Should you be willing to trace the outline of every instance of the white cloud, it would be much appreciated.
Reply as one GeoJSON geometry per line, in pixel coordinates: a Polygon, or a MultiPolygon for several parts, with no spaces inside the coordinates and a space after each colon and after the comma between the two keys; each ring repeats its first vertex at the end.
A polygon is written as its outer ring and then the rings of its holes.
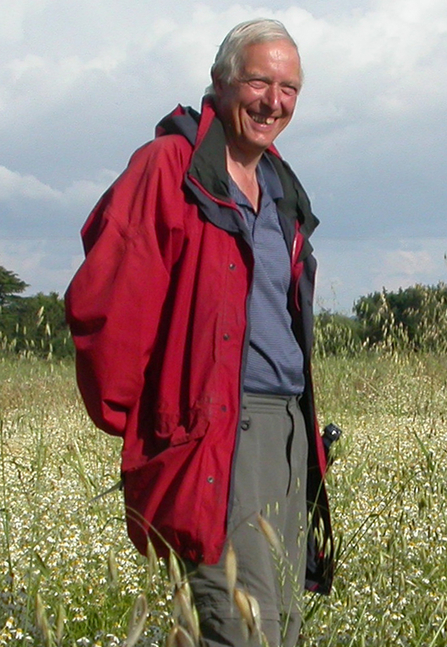
{"type": "Polygon", "coordinates": [[[447,86],[438,81],[447,75],[447,5],[439,0],[430,0],[426,3],[416,3],[409,0],[394,2],[375,2],[367,12],[356,11],[320,17],[308,16],[304,22],[301,12],[289,10],[289,18],[301,47],[307,79],[302,98],[302,110],[300,114],[304,128],[319,121],[327,112],[334,117],[335,126],[341,113],[345,118],[345,123],[356,121],[368,129],[371,120],[408,119],[425,113],[428,104],[441,113],[447,99],[447,86]]]}
{"type": "Polygon", "coordinates": [[[447,279],[447,268],[444,262],[444,255],[447,251],[447,238],[442,239],[425,240],[416,247],[413,240],[411,247],[407,242],[403,241],[403,247],[384,254],[383,264],[376,273],[375,280],[376,284],[386,285],[388,289],[395,290],[401,287],[407,287],[419,282],[427,284],[434,283],[447,279]]]}
{"type": "Polygon", "coordinates": [[[333,299],[330,285],[334,286],[344,307],[361,294],[388,286],[392,289],[409,281],[429,282],[446,267],[434,262],[434,235],[447,239],[446,201],[447,83],[447,6],[444,0],[362,0],[302,0],[299,7],[284,0],[243,4],[222,0],[194,3],[165,0],[162,5],[144,0],[76,0],[5,0],[0,31],[0,180],[0,195],[10,241],[26,234],[40,239],[45,231],[69,240],[75,251],[67,251],[56,272],[49,268],[51,255],[59,259],[54,245],[25,252],[16,247],[15,258],[28,254],[35,264],[32,273],[51,288],[59,274],[69,273],[79,261],[78,230],[95,201],[126,163],[131,151],[151,137],[155,123],[178,102],[198,106],[202,90],[209,83],[209,69],[223,35],[237,22],[260,15],[281,19],[299,42],[307,78],[294,121],[278,144],[307,187],[321,220],[321,239],[316,246],[320,260],[320,288],[327,299],[333,299]],[[407,237],[410,242],[376,247],[385,236],[407,237]],[[417,236],[427,241],[418,247],[417,236]]]}
{"type": "Polygon", "coordinates": [[[117,173],[109,170],[102,170],[98,177],[97,181],[83,180],[73,182],[63,193],[64,202],[68,205],[84,205],[93,207],[99,198],[109,186],[117,177],[117,173]]]}
{"type": "Polygon", "coordinates": [[[23,197],[35,200],[58,200],[61,196],[60,192],[53,189],[40,181],[35,177],[31,175],[22,175],[16,172],[10,170],[3,166],[0,166],[0,200],[5,201],[10,199],[23,197]]]}
{"type": "Polygon", "coordinates": [[[19,241],[0,241],[0,265],[14,272],[30,286],[24,295],[53,291],[63,294],[75,271],[80,265],[82,258],[79,247],[75,246],[74,241],[60,238],[51,240],[45,239],[26,240],[19,241]]]}
{"type": "Polygon", "coordinates": [[[97,181],[87,180],[75,181],[62,191],[51,187],[32,175],[22,175],[0,165],[0,202],[8,202],[25,198],[38,202],[48,201],[65,206],[74,206],[87,204],[93,204],[117,176],[115,172],[103,169],[98,175],[97,181]]]}
{"type": "Polygon", "coordinates": [[[1,4],[2,12],[1,11],[2,19],[0,23],[0,41],[8,46],[15,43],[22,41],[24,37],[24,23],[27,18],[31,20],[33,16],[44,8],[51,0],[14,0],[12,1],[2,0],[1,4]]]}
{"type": "Polygon", "coordinates": [[[150,101],[161,94],[185,101],[197,101],[199,93],[208,82],[208,71],[219,42],[232,24],[260,13],[282,19],[299,42],[308,76],[299,115],[304,128],[317,124],[331,123],[335,126],[374,119],[410,114],[426,105],[428,95],[435,93],[439,101],[447,96],[446,86],[438,81],[447,74],[445,48],[447,7],[438,0],[416,4],[410,0],[387,3],[377,0],[369,10],[338,11],[331,3],[331,11],[319,17],[299,7],[273,10],[227,3],[193,4],[186,13],[185,6],[173,6],[168,18],[156,7],[139,1],[129,5],[116,0],[105,10],[102,2],[73,4],[43,3],[38,12],[31,4],[21,8],[21,21],[24,37],[20,47],[5,56],[2,87],[3,123],[8,129],[18,113],[26,122],[33,121],[73,100],[73,95],[87,99],[84,106],[86,121],[105,107],[93,101],[105,92],[110,112],[115,108],[108,92],[113,88],[124,105],[140,101],[142,113],[152,114],[150,101]],[[95,29],[86,29],[84,24],[95,25],[95,29]]]}
{"type": "Polygon", "coordinates": [[[400,288],[406,288],[417,283],[428,285],[434,285],[441,281],[447,282],[447,266],[443,255],[447,252],[447,233],[444,237],[415,239],[411,238],[404,238],[397,240],[378,236],[360,240],[342,238],[338,239],[322,238],[314,241],[319,264],[317,291],[317,299],[320,307],[336,311],[343,311],[349,314],[354,301],[372,292],[380,291],[384,288],[390,291],[396,291],[400,288]]]}

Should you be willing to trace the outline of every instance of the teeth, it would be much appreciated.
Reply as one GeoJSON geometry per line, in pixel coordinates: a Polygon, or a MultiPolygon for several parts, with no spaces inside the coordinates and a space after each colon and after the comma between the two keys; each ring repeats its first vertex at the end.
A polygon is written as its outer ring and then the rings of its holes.
{"type": "Polygon", "coordinates": [[[252,114],[252,119],[256,122],[260,124],[272,125],[274,123],[275,119],[272,117],[266,117],[259,115],[252,114]]]}

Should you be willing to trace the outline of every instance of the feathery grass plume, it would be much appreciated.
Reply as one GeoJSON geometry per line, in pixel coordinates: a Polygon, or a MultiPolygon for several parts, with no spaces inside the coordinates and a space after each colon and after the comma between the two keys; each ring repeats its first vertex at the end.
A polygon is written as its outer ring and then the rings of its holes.
{"type": "Polygon", "coordinates": [[[247,593],[247,598],[250,606],[253,623],[253,629],[252,633],[256,635],[260,638],[262,634],[261,623],[261,613],[259,604],[257,599],[252,595],[247,593]]]}
{"type": "Polygon", "coordinates": [[[118,583],[118,570],[117,566],[115,553],[112,547],[108,552],[107,569],[107,578],[109,583],[112,587],[116,587],[118,583]]]}
{"type": "Polygon", "coordinates": [[[266,538],[269,543],[275,551],[280,559],[284,559],[284,552],[281,543],[277,534],[270,523],[260,514],[257,515],[257,520],[262,532],[266,538]]]}
{"type": "Polygon", "coordinates": [[[148,536],[147,542],[147,546],[146,555],[148,562],[148,574],[150,579],[159,574],[159,561],[154,547],[148,536]]]}
{"type": "Polygon", "coordinates": [[[66,615],[64,607],[62,604],[59,604],[56,618],[56,622],[55,633],[56,643],[58,646],[62,645],[62,642],[64,634],[66,615]]]}
{"type": "Polygon", "coordinates": [[[129,624],[127,637],[124,643],[124,647],[133,647],[137,642],[143,632],[144,626],[148,613],[148,607],[146,598],[144,594],[140,594],[136,600],[133,607],[129,624]]]}
{"type": "Polygon", "coordinates": [[[48,647],[53,647],[54,643],[51,629],[48,620],[46,612],[41,598],[38,592],[36,595],[35,602],[36,622],[38,627],[42,634],[44,640],[44,644],[48,647]]]}
{"type": "Polygon", "coordinates": [[[185,628],[179,625],[175,625],[170,632],[167,639],[166,643],[166,647],[198,647],[199,643],[194,640],[185,628]]]}
{"type": "Polygon", "coordinates": [[[179,561],[172,549],[169,554],[169,579],[172,585],[180,589],[183,580],[180,566],[179,561]]]}
{"type": "Polygon", "coordinates": [[[198,637],[197,639],[197,643],[200,644],[200,621],[199,616],[196,605],[193,605],[192,610],[194,618],[194,622],[196,629],[196,633],[198,637]]]}
{"type": "Polygon", "coordinates": [[[165,647],[176,647],[176,639],[179,627],[177,626],[179,625],[174,625],[176,626],[173,626],[168,635],[166,640],[166,644],[165,647]]]}
{"type": "Polygon", "coordinates": [[[237,578],[237,557],[232,542],[230,540],[225,558],[225,571],[231,606],[232,606],[234,597],[234,591],[236,586],[237,578]]]}
{"type": "Polygon", "coordinates": [[[239,588],[235,588],[234,593],[234,600],[242,619],[242,628],[246,638],[248,640],[249,635],[255,635],[257,632],[257,620],[255,620],[253,612],[258,613],[259,605],[253,602],[254,598],[239,588]]]}
{"type": "Polygon", "coordinates": [[[195,642],[198,643],[200,635],[199,624],[197,615],[194,611],[189,583],[185,582],[175,591],[174,598],[174,617],[180,624],[184,623],[195,642]]]}
{"type": "Polygon", "coordinates": [[[44,317],[44,313],[45,307],[43,306],[41,306],[38,311],[37,314],[37,327],[38,327],[42,324],[44,317]]]}

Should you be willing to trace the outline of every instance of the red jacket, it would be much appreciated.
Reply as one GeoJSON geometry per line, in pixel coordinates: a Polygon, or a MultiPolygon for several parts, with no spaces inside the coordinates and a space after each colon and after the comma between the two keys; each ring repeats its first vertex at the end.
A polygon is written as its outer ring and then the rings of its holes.
{"type": "MultiPolygon", "coordinates": [[[[67,318],[75,341],[78,383],[88,411],[95,424],[106,432],[123,437],[122,468],[129,535],[139,550],[145,554],[148,532],[159,553],[164,555],[168,544],[184,558],[207,563],[218,562],[226,536],[227,511],[231,495],[232,462],[238,435],[245,356],[247,348],[247,299],[252,282],[253,258],[249,241],[245,239],[237,206],[229,199],[223,129],[210,100],[205,98],[202,114],[179,107],[159,124],[155,140],[136,151],[127,168],[103,196],[81,230],[86,256],[66,294],[67,318]]],[[[308,199],[295,176],[273,148],[268,154],[283,184],[284,198],[277,204],[280,220],[291,255],[293,283],[290,302],[295,332],[305,356],[306,390],[301,401],[310,439],[308,502],[319,533],[309,532],[308,587],[326,592],[330,589],[332,550],[329,514],[323,480],[325,461],[321,439],[315,420],[309,362],[312,339],[312,301],[315,266],[308,237],[318,222],[311,212],[308,199]]]]}

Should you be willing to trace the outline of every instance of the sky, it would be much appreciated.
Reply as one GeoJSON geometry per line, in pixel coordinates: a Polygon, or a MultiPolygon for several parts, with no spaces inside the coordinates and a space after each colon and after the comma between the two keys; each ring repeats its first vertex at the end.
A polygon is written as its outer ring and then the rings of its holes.
{"type": "Polygon", "coordinates": [[[319,266],[316,299],[319,307],[348,314],[359,297],[381,290],[395,291],[419,283],[432,286],[447,279],[447,3],[443,0],[321,0],[249,2],[165,0],[0,0],[0,264],[30,284],[26,294],[57,292],[62,295],[83,258],[79,231],[96,201],[127,164],[133,151],[153,137],[155,124],[179,103],[199,108],[204,89],[209,83],[209,70],[221,40],[235,24],[258,16],[282,20],[299,47],[306,79],[293,120],[276,144],[305,186],[320,224],[312,240],[319,266]]]}

